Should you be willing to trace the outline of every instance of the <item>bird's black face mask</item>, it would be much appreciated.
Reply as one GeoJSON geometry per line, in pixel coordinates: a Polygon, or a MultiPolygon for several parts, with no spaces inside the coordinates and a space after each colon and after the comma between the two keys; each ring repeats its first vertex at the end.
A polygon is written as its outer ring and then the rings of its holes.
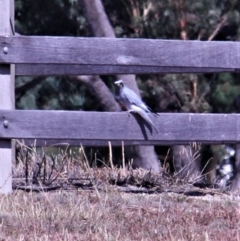
{"type": "Polygon", "coordinates": [[[122,81],[115,81],[114,83],[118,89],[121,89],[124,85],[122,81]]]}

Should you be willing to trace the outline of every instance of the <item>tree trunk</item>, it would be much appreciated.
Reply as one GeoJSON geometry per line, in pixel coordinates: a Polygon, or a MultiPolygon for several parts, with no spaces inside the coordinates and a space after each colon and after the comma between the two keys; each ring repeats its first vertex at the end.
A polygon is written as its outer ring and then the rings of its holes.
{"type": "MultiPolygon", "coordinates": [[[[92,1],[86,0],[78,0],[79,4],[80,4],[84,7],[85,11],[85,15],[91,27],[94,36],[97,37],[105,37],[114,38],[116,37],[113,29],[107,16],[102,3],[101,0],[90,0],[92,1]]],[[[135,79],[135,75],[117,75],[118,80],[119,79],[124,79],[125,84],[130,88],[133,89],[139,96],[139,90],[136,83],[135,79]]]]}
{"type": "Polygon", "coordinates": [[[114,97],[112,93],[109,90],[109,89],[98,75],[93,75],[89,76],[75,76],[71,77],[71,79],[75,79],[82,82],[83,83],[90,89],[91,93],[94,93],[94,96],[96,96],[100,103],[103,108],[104,111],[113,111],[111,112],[121,111],[121,109],[117,102],[116,102],[114,97]]]}
{"type": "MultiPolygon", "coordinates": [[[[78,3],[82,5],[85,9],[86,17],[88,20],[92,30],[93,34],[97,37],[116,37],[113,29],[106,14],[101,0],[91,0],[93,1],[85,0],[78,0],[78,3]]],[[[136,167],[141,167],[145,169],[150,169],[155,172],[161,172],[160,163],[154,150],[154,146],[139,146],[137,147],[125,148],[126,152],[126,157],[129,159],[133,159],[133,167],[138,168],[136,167]]],[[[118,75],[117,78],[119,79],[123,79],[125,83],[128,87],[132,89],[139,95],[139,90],[136,83],[135,79],[135,75],[118,75]]],[[[107,96],[110,96],[105,94],[108,91],[102,87],[102,91],[105,91],[101,94],[96,94],[99,98],[103,98],[102,103],[104,106],[104,103],[108,103],[107,96]]],[[[88,86],[92,85],[92,88],[97,92],[99,92],[99,89],[95,88],[91,81],[89,81],[88,86]]],[[[113,111],[113,109],[106,105],[105,105],[104,109],[108,110],[113,111]]],[[[100,81],[97,81],[99,85],[104,85],[103,81],[101,84],[100,81]]]]}

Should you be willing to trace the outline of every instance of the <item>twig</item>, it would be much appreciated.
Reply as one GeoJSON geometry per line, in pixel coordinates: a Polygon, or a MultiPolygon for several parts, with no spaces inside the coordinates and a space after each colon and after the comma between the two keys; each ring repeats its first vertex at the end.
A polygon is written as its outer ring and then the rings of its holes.
{"type": "Polygon", "coordinates": [[[217,34],[220,30],[226,23],[226,18],[223,18],[219,24],[217,26],[213,32],[208,39],[208,41],[211,41],[217,34]]]}
{"type": "Polygon", "coordinates": [[[28,192],[43,192],[56,190],[62,187],[60,185],[48,187],[38,186],[39,185],[35,186],[27,186],[15,185],[14,184],[13,189],[18,190],[22,190],[28,192]]]}
{"type": "Polygon", "coordinates": [[[179,0],[175,2],[177,3],[176,4],[177,12],[179,16],[179,21],[180,31],[180,35],[182,40],[187,40],[188,38],[186,30],[186,20],[184,10],[184,0],[179,0]]]}
{"type": "Polygon", "coordinates": [[[112,169],[114,169],[114,167],[112,159],[112,149],[111,142],[108,142],[109,148],[109,160],[111,168],[112,169]]]}
{"type": "Polygon", "coordinates": [[[122,161],[123,169],[125,169],[125,154],[124,151],[125,153],[124,148],[124,141],[122,141],[122,161]]]}
{"type": "Polygon", "coordinates": [[[44,78],[45,77],[38,77],[34,78],[30,81],[25,84],[21,85],[21,86],[16,88],[15,91],[16,97],[17,95],[17,100],[21,99],[22,96],[28,91],[33,88],[41,82],[44,78]]]}
{"type": "Polygon", "coordinates": [[[27,149],[25,160],[25,180],[27,185],[28,183],[29,179],[28,181],[29,174],[28,169],[28,151],[27,149]]]}

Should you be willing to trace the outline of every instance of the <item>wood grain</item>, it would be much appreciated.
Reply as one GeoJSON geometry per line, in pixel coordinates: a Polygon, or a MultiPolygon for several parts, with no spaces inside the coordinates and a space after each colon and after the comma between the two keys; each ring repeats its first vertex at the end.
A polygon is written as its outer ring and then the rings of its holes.
{"type": "MultiPolygon", "coordinates": [[[[208,73],[231,72],[237,72],[239,69],[221,68],[210,68],[194,67],[190,68],[184,67],[169,67],[147,66],[128,66],[114,65],[110,66],[98,65],[87,65],[65,64],[16,64],[16,76],[38,76],[61,75],[93,75],[97,74],[101,75],[114,74],[144,74],[151,73],[149,74],[158,73],[208,73]]],[[[1,72],[1,65],[0,70],[1,72]]]]}
{"type": "Polygon", "coordinates": [[[211,68],[238,69],[240,65],[240,42],[222,41],[197,41],[165,40],[140,39],[94,38],[63,37],[21,36],[8,37],[0,36],[0,48],[7,46],[9,49],[9,53],[5,54],[0,50],[0,63],[37,64],[68,64],[91,65],[113,66],[117,65],[124,66],[152,67],[156,66],[161,67],[211,68]]]}
{"type": "Polygon", "coordinates": [[[117,142],[124,141],[129,144],[133,143],[142,144],[182,143],[194,142],[209,143],[236,143],[240,141],[240,114],[194,114],[180,113],[176,114],[170,113],[160,113],[159,117],[150,116],[152,120],[158,129],[160,134],[153,130],[137,116],[129,115],[125,112],[100,112],[66,111],[36,111],[22,110],[8,111],[2,110],[0,113],[0,138],[7,139],[39,139],[64,141],[65,140],[77,140],[80,145],[83,141],[94,142],[105,142],[110,141],[117,142]],[[3,121],[8,121],[9,125],[7,129],[3,125],[3,121]]]}

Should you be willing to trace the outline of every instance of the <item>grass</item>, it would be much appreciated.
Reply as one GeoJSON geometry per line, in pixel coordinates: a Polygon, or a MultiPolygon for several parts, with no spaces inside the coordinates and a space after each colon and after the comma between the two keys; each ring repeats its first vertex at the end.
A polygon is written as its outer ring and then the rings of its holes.
{"type": "Polygon", "coordinates": [[[113,166],[100,168],[90,168],[82,149],[80,155],[67,157],[64,153],[49,158],[43,150],[40,154],[31,148],[28,154],[22,155],[14,171],[14,185],[15,189],[11,195],[0,195],[0,241],[35,240],[116,240],[165,240],[178,241],[192,240],[197,241],[220,240],[240,240],[240,214],[239,197],[211,189],[199,189],[186,182],[179,182],[166,175],[159,175],[139,169],[135,170],[118,169],[113,166]],[[25,186],[38,186],[38,190],[45,186],[50,187],[59,186],[58,190],[46,192],[27,192],[18,189],[25,186]],[[202,196],[185,195],[194,193],[202,196]],[[41,168],[36,171],[36,166],[41,168]]]}
{"type": "Polygon", "coordinates": [[[28,193],[21,191],[15,191],[10,196],[0,196],[0,240],[116,240],[207,240],[239,240],[240,220],[239,198],[230,197],[225,195],[215,197],[208,195],[204,197],[187,197],[181,194],[168,193],[156,194],[136,194],[122,193],[113,189],[105,192],[76,190],[68,191],[58,191],[47,193],[28,193]]]}

